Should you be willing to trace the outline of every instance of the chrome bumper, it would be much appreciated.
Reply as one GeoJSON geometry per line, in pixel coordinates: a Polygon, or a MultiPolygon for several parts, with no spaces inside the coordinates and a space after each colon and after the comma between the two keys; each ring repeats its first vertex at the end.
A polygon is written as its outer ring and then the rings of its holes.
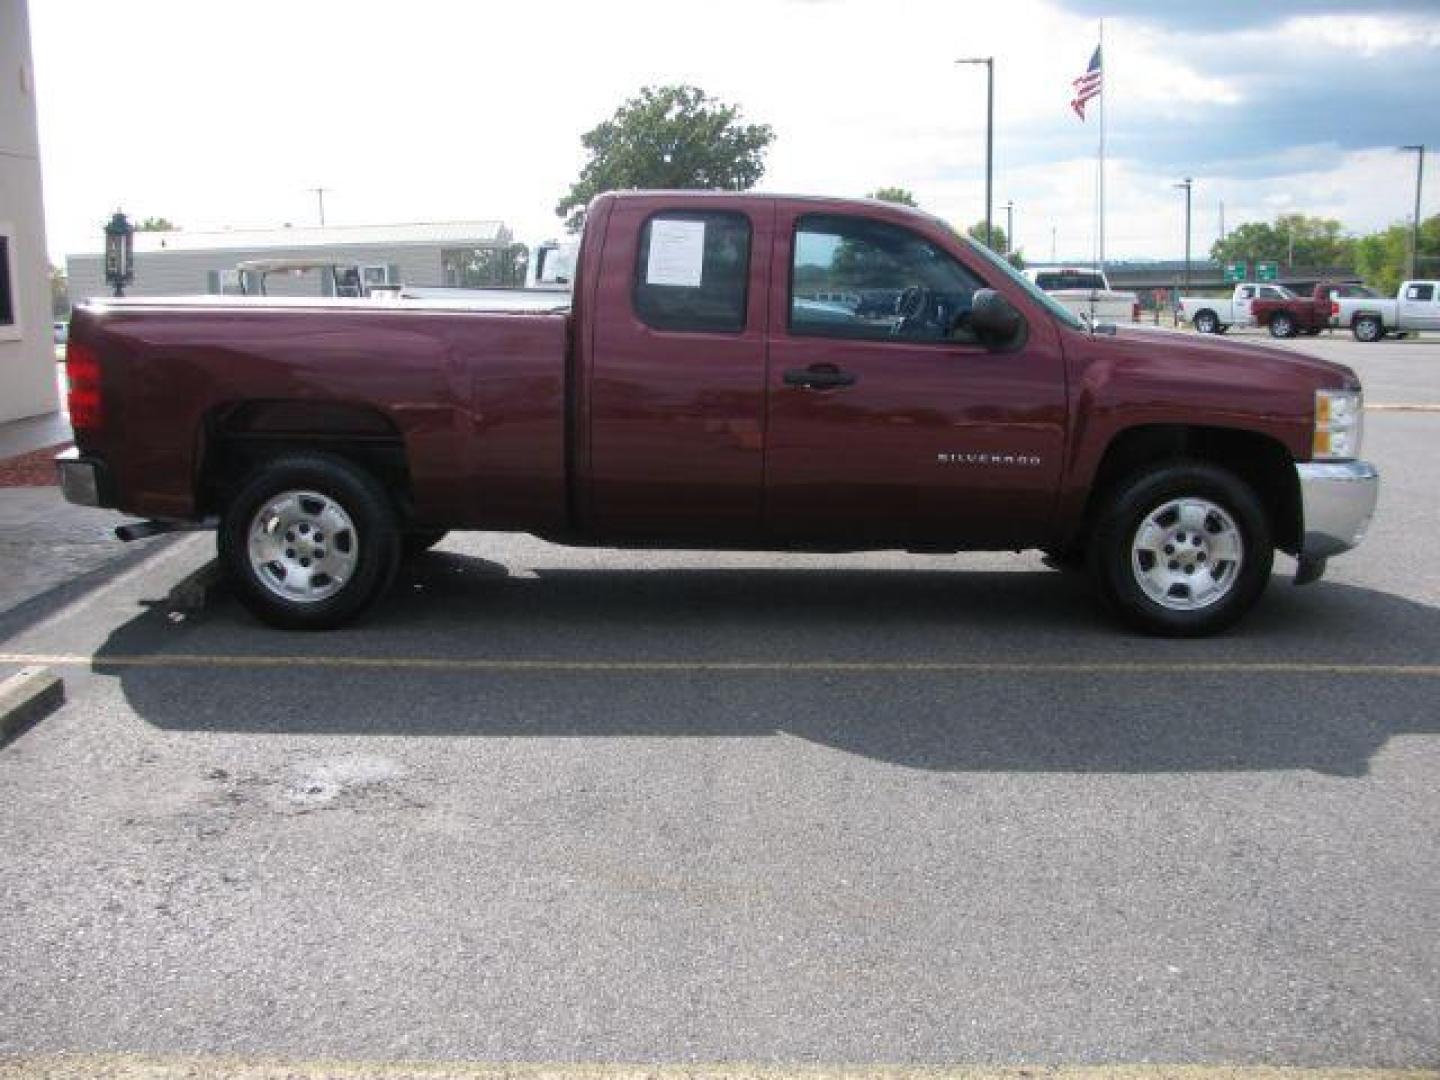
{"type": "Polygon", "coordinates": [[[1367,461],[1297,464],[1303,520],[1301,556],[1306,559],[1324,559],[1355,547],[1363,540],[1374,514],[1379,488],[1379,472],[1367,461]]]}

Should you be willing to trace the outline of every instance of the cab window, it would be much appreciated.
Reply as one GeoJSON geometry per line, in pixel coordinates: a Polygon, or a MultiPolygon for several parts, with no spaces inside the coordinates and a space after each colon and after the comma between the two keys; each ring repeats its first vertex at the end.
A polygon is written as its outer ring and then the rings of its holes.
{"type": "Polygon", "coordinates": [[[752,228],[746,215],[733,212],[661,212],[647,220],[641,231],[633,296],[634,311],[646,325],[659,330],[701,332],[738,332],[745,328],[752,228]]]}
{"type": "Polygon", "coordinates": [[[983,283],[944,251],[903,227],[868,219],[816,214],[799,218],[794,236],[790,286],[789,328],[792,335],[944,342],[977,340],[967,326],[972,297],[983,283]]]}
{"type": "Polygon", "coordinates": [[[1407,299],[1421,301],[1431,301],[1434,297],[1434,286],[1430,284],[1414,285],[1407,290],[1407,299]]]}

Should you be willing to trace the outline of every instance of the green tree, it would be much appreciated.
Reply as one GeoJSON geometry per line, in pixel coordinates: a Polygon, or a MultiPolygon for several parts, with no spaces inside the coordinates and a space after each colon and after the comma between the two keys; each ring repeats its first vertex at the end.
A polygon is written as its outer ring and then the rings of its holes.
{"type": "Polygon", "coordinates": [[[1353,258],[1354,241],[1342,235],[1341,222],[1334,220],[1294,213],[1279,215],[1273,223],[1249,222],[1243,224],[1212,245],[1210,251],[1211,260],[1222,263],[1239,262],[1273,261],[1289,266],[1324,268],[1345,265],[1353,258]]]}
{"type": "Polygon", "coordinates": [[[775,136],[769,124],[741,124],[739,108],[711,98],[700,89],[686,84],[643,88],[608,119],[582,135],[581,142],[589,157],[575,182],[556,206],[557,215],[566,218],[566,227],[575,232],[583,225],[585,208],[594,196],[609,190],[645,188],[747,190],[763,176],[765,154],[775,136]]]}
{"type": "MultiPolygon", "coordinates": [[[[1009,243],[1004,228],[998,225],[992,225],[991,231],[992,237],[992,243],[991,250],[998,254],[1005,255],[1009,262],[1017,269],[1023,269],[1025,265],[1023,250],[1010,251],[1006,254],[1009,243]]],[[[983,219],[970,226],[967,232],[970,237],[980,244],[985,244],[986,226],[983,219]]]]}
{"type": "MultiPolygon", "coordinates": [[[[1409,255],[1412,231],[1407,224],[1397,223],[1386,229],[1355,240],[1354,267],[1365,281],[1385,293],[1394,293],[1402,281],[1410,277],[1409,255]]],[[[1432,278],[1440,274],[1440,215],[1433,215],[1421,222],[1416,273],[1419,277],[1432,278]]]]}
{"type": "Polygon", "coordinates": [[[140,232],[176,231],[178,227],[163,217],[146,217],[135,229],[140,232]]]}
{"type": "Polygon", "coordinates": [[[882,187],[868,193],[867,198],[890,202],[912,207],[918,208],[918,204],[912,192],[905,188],[891,186],[893,187],[882,187]]]}

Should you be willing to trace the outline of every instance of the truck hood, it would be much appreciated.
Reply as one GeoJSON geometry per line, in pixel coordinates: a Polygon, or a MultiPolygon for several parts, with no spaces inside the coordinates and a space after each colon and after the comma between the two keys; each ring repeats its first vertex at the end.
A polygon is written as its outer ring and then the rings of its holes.
{"type": "MultiPolygon", "coordinates": [[[[1214,335],[1201,335],[1188,331],[1158,328],[1120,327],[1113,341],[1128,355],[1152,356],[1162,352],[1194,367],[1190,370],[1209,373],[1219,364],[1232,367],[1235,386],[1240,387],[1254,381],[1287,380],[1308,381],[1311,388],[1359,388],[1361,382],[1349,367],[1286,348],[1258,342],[1226,340],[1214,335]]],[[[1183,377],[1183,369],[1176,374],[1183,377]]]]}

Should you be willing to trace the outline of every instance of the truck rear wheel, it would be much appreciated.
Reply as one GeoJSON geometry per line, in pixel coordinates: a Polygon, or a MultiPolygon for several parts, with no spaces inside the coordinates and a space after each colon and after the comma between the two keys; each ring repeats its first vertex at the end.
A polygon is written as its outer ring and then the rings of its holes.
{"type": "Polygon", "coordinates": [[[1194,315],[1193,326],[1197,332],[1210,334],[1219,332],[1219,321],[1216,313],[1208,309],[1203,309],[1194,315]]]}
{"type": "Polygon", "coordinates": [[[1126,621],[1145,633],[1177,637],[1196,637],[1216,633],[1232,625],[1255,604],[1268,582],[1273,562],[1272,538],[1266,511],[1251,488],[1231,472],[1205,463],[1179,460],[1142,470],[1120,485],[1101,510],[1090,547],[1091,571],[1102,598],[1126,621]]]}
{"type": "Polygon", "coordinates": [[[1277,312],[1272,316],[1269,326],[1270,333],[1273,337],[1283,339],[1296,336],[1296,327],[1294,319],[1286,312],[1277,312]]]}
{"type": "Polygon", "coordinates": [[[243,604],[262,620],[287,629],[331,629],[353,618],[384,591],[394,577],[401,550],[395,512],[385,489],[373,476],[342,458],[322,453],[297,453],[276,458],[251,472],[227,507],[219,529],[219,556],[243,604]]]}
{"type": "Polygon", "coordinates": [[[1383,324],[1378,316],[1370,315],[1361,315],[1356,318],[1352,325],[1352,331],[1356,340],[1363,342],[1372,342],[1379,341],[1383,336],[1383,324]]]}

